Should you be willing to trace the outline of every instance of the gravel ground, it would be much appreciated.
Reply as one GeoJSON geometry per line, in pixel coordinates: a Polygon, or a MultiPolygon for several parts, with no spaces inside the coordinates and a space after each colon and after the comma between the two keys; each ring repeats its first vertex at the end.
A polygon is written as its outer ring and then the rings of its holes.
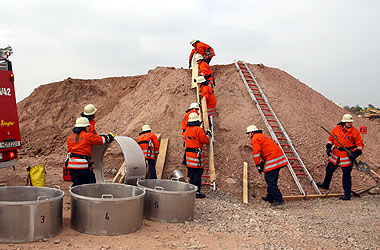
{"type": "MultiPolygon", "coordinates": [[[[301,201],[288,201],[284,206],[273,208],[268,204],[257,199],[250,201],[249,205],[242,204],[240,200],[225,193],[219,191],[207,193],[207,199],[197,200],[194,222],[176,225],[181,230],[185,232],[191,228],[196,227],[207,230],[212,234],[221,233],[228,233],[242,238],[241,249],[303,249],[307,248],[314,249],[380,249],[380,218],[379,213],[380,195],[355,198],[350,201],[341,201],[336,198],[317,199],[301,201]]],[[[188,248],[205,249],[200,245],[193,245],[188,248]]]]}

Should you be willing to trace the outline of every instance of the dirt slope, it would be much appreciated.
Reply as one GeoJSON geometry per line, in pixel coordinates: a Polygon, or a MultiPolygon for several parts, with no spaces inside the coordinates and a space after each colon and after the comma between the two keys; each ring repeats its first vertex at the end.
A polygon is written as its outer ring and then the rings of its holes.
{"type": "MultiPolygon", "coordinates": [[[[173,170],[179,166],[182,170],[181,162],[184,149],[182,145],[180,123],[185,111],[191,102],[195,101],[195,91],[190,89],[191,70],[166,67],[157,67],[144,75],[129,77],[115,77],[93,80],[67,79],[63,81],[43,85],[35,89],[33,93],[18,104],[23,144],[21,155],[21,167],[12,183],[24,181],[24,165],[44,162],[48,170],[48,184],[62,184],[61,169],[65,157],[66,147],[65,140],[70,134],[76,119],[86,104],[93,103],[98,109],[96,116],[96,126],[98,133],[114,132],[118,135],[124,135],[137,139],[141,126],[146,123],[150,124],[154,133],[160,133],[165,138],[169,138],[169,147],[164,174],[164,178],[168,177],[173,170]]],[[[326,161],[325,146],[328,136],[318,125],[322,125],[331,130],[341,118],[345,111],[331,101],[285,72],[262,65],[249,64],[250,68],[270,102],[272,107],[291,138],[299,154],[314,178],[318,181],[323,178],[326,161]]],[[[246,126],[253,123],[266,131],[265,126],[242,81],[234,64],[213,66],[216,82],[217,114],[214,120],[215,146],[215,162],[218,188],[226,190],[234,194],[241,194],[242,163],[247,160],[251,168],[249,173],[250,189],[255,185],[257,195],[264,193],[266,186],[263,177],[255,171],[248,139],[245,134],[246,126]]],[[[376,153],[380,151],[377,143],[380,139],[380,124],[355,116],[354,126],[368,126],[368,134],[365,138],[365,151],[363,159],[378,173],[380,161],[376,153]]],[[[281,170],[280,187],[284,194],[299,194],[298,190],[286,169],[281,170]]],[[[374,182],[369,176],[353,170],[353,188],[374,185],[374,182]]],[[[331,192],[341,192],[341,173],[339,169],[333,179],[331,192]]],[[[116,167],[121,163],[113,163],[116,167]]]]}

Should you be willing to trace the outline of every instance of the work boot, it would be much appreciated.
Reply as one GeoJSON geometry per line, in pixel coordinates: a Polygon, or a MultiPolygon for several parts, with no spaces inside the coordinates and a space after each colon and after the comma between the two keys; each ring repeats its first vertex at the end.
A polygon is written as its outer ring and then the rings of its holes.
{"type": "Polygon", "coordinates": [[[328,188],[326,188],[324,184],[321,182],[317,182],[316,184],[317,186],[322,188],[328,190],[328,188]]]}
{"type": "Polygon", "coordinates": [[[200,193],[202,192],[197,191],[196,194],[196,198],[200,198],[201,199],[206,197],[205,194],[200,193]]]}
{"type": "Polygon", "coordinates": [[[267,202],[272,203],[274,202],[274,200],[269,198],[266,196],[262,196],[261,198],[262,200],[267,202]]]}
{"type": "Polygon", "coordinates": [[[273,201],[273,203],[271,203],[271,206],[279,206],[284,204],[284,201],[273,201]]]}
{"type": "Polygon", "coordinates": [[[342,200],[351,200],[351,197],[345,196],[340,196],[339,199],[342,200]]]}

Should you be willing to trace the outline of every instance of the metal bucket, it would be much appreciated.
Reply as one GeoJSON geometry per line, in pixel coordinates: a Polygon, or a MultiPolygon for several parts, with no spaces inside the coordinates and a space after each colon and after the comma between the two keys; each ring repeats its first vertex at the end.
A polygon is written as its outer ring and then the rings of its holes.
{"type": "Polygon", "coordinates": [[[175,170],[171,173],[171,178],[174,179],[178,179],[180,181],[185,182],[185,178],[181,170],[177,169],[175,170]]]}
{"type": "Polygon", "coordinates": [[[193,220],[194,213],[196,186],[191,184],[178,181],[170,180],[146,179],[146,180],[137,180],[137,186],[144,188],[146,192],[144,208],[144,218],[154,221],[167,222],[181,222],[193,220]]]}
{"type": "Polygon", "coordinates": [[[145,190],[141,188],[129,185],[119,184],[86,184],[73,187],[70,189],[71,199],[71,227],[79,232],[97,235],[117,235],[135,232],[140,229],[143,223],[143,210],[145,190]]]}
{"type": "Polygon", "coordinates": [[[42,187],[14,186],[12,187],[0,187],[0,243],[11,243],[36,241],[56,235],[62,231],[62,212],[64,191],[57,189],[42,187]]]}

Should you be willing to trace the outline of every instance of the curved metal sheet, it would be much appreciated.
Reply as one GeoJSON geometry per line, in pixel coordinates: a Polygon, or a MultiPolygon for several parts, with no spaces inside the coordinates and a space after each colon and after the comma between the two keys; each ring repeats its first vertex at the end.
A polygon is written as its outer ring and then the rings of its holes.
{"type": "MultiPolygon", "coordinates": [[[[118,143],[121,148],[125,161],[125,179],[124,183],[136,185],[137,179],[145,179],[146,171],[146,167],[145,158],[143,153],[140,147],[136,141],[129,137],[125,136],[116,136],[114,141],[118,143]]],[[[103,171],[103,160],[106,150],[110,144],[106,144],[98,145],[92,145],[92,159],[96,181],[97,184],[105,183],[103,171]]]]}

